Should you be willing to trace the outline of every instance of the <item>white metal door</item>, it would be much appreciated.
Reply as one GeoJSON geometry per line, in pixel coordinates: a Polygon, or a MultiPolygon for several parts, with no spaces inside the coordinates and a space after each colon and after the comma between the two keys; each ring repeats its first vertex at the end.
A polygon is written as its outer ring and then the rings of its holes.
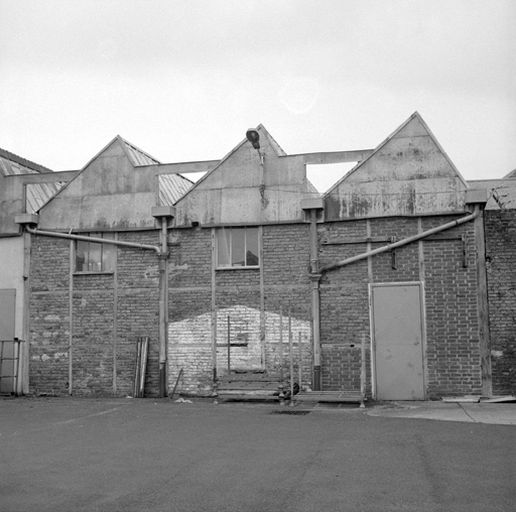
{"type": "Polygon", "coordinates": [[[371,309],[374,374],[375,378],[376,398],[382,400],[423,400],[425,396],[423,352],[422,283],[391,283],[370,286],[371,299],[371,309]]]}

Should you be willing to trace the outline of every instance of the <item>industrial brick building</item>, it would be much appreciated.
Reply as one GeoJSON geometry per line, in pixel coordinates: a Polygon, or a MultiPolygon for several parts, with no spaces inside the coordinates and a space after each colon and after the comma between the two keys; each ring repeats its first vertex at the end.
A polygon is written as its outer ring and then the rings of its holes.
{"type": "Polygon", "coordinates": [[[467,184],[417,112],[374,149],[287,155],[261,124],[221,160],[164,164],[117,136],[34,215],[19,215],[30,257],[28,317],[30,391],[37,394],[118,395],[133,394],[138,338],[149,337],[149,355],[145,384],[146,395],[165,395],[172,389],[193,395],[214,396],[232,373],[286,384],[292,374],[302,389],[365,392],[370,398],[420,400],[450,395],[515,393],[514,316],[516,278],[509,262],[515,250],[514,205],[501,206],[486,193],[503,185],[510,197],[511,179],[467,184]],[[356,161],[355,167],[323,195],[318,194],[307,178],[307,165],[356,161]],[[193,170],[207,172],[196,184],[182,176],[193,170]]]}

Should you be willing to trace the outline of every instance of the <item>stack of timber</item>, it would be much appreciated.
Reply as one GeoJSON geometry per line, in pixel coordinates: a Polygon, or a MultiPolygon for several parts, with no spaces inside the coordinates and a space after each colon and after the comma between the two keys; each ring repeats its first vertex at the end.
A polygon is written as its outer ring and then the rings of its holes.
{"type": "Polygon", "coordinates": [[[144,398],[144,393],[145,382],[147,363],[148,353],[149,337],[139,337],[137,343],[136,366],[135,372],[134,387],[133,394],[134,398],[144,398]]]}
{"type": "Polygon", "coordinates": [[[359,391],[344,391],[304,391],[294,396],[294,401],[299,402],[333,403],[355,403],[360,405],[361,408],[365,406],[366,397],[359,391]]]}
{"type": "Polygon", "coordinates": [[[277,377],[272,376],[262,371],[251,371],[241,372],[233,371],[229,373],[218,378],[217,387],[217,395],[219,399],[226,401],[240,401],[263,400],[280,401],[284,387],[284,383],[277,377]]]}

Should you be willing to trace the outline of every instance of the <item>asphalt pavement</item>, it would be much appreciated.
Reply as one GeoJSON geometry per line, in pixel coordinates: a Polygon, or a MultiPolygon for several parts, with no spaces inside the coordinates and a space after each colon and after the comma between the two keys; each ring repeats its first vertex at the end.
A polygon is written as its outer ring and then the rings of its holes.
{"type": "Polygon", "coordinates": [[[124,399],[19,398],[0,401],[0,512],[141,511],[258,511],[263,512],[354,511],[422,511],[513,512],[516,501],[516,427],[505,422],[514,421],[514,404],[464,404],[394,403],[361,409],[354,407],[292,407],[267,404],[214,404],[209,402],[177,403],[168,400],[124,399]],[[496,425],[486,407],[500,409],[496,425]],[[428,421],[439,416],[446,421],[428,421]]]}

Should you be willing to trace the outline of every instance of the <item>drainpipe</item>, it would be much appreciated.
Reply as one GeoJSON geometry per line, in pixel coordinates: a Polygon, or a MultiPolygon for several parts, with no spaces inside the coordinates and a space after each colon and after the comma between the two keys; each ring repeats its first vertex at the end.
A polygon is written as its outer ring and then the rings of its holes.
{"type": "Polygon", "coordinates": [[[321,275],[319,267],[317,224],[317,218],[318,212],[323,210],[323,201],[321,197],[303,199],[301,203],[301,208],[309,215],[310,223],[310,269],[311,291],[312,313],[313,349],[313,380],[312,384],[313,390],[317,391],[321,390],[321,355],[320,332],[320,281],[321,275]]]}
{"type": "Polygon", "coordinates": [[[159,398],[167,397],[167,372],[168,350],[168,275],[167,262],[169,254],[168,247],[168,224],[170,219],[174,218],[175,214],[175,208],[171,206],[158,206],[151,209],[152,216],[159,220],[161,226],[160,237],[161,246],[159,256],[159,398]]]}

